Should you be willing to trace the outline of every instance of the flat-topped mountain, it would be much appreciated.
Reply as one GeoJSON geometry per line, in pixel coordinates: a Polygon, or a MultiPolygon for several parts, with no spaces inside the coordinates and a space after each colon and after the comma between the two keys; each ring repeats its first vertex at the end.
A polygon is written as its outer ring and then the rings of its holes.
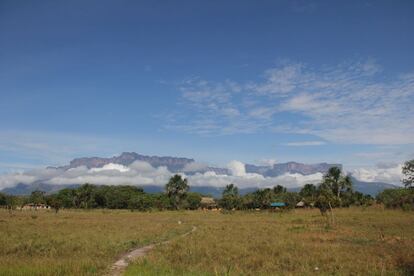
{"type": "MultiPolygon", "coordinates": [[[[154,167],[158,167],[163,166],[167,167],[170,172],[180,172],[184,171],[185,166],[195,162],[195,160],[191,158],[178,157],[162,156],[164,157],[143,155],[133,152],[124,152],[118,156],[108,157],[110,158],[94,157],[86,157],[73,159],[70,164],[58,168],[65,170],[82,166],[86,166],[88,168],[99,168],[111,163],[127,166],[131,164],[135,161],[144,161],[150,164],[154,167]]],[[[259,166],[250,164],[246,164],[245,167],[247,173],[256,173],[268,177],[278,176],[287,173],[298,173],[304,175],[308,175],[320,172],[321,173],[326,173],[329,168],[334,166],[341,167],[343,166],[340,164],[319,163],[315,164],[306,164],[295,162],[288,162],[265,166],[259,166]]],[[[227,168],[213,167],[205,167],[185,173],[191,174],[198,172],[214,171],[218,174],[231,174],[227,168]]]]}
{"type": "Polygon", "coordinates": [[[85,166],[90,169],[91,168],[99,168],[110,163],[119,164],[126,166],[130,165],[135,161],[144,161],[150,164],[154,167],[158,167],[163,166],[167,167],[170,171],[175,172],[182,170],[185,166],[187,164],[194,162],[194,159],[185,158],[177,157],[171,157],[167,156],[165,157],[153,156],[141,155],[137,153],[133,152],[125,152],[120,155],[108,158],[96,157],[89,157],[77,158],[72,160],[69,165],[58,168],[65,169],[73,168],[81,166],[85,166]]]}

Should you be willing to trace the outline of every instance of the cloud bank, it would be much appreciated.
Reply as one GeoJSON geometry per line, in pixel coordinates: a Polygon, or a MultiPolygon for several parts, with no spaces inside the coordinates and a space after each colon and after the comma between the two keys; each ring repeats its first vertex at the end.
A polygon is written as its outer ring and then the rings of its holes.
{"type": "Polygon", "coordinates": [[[372,168],[361,168],[353,170],[352,173],[356,178],[362,181],[371,182],[380,182],[389,183],[401,186],[401,180],[403,176],[402,173],[402,165],[400,164],[389,166],[385,166],[387,165],[381,163],[376,166],[372,168]]]}
{"type": "MultiPolygon", "coordinates": [[[[48,184],[60,185],[89,183],[100,185],[136,185],[140,186],[153,185],[161,186],[165,185],[173,174],[165,167],[154,168],[149,163],[141,161],[136,161],[128,166],[110,163],[100,168],[89,168],[82,166],[66,170],[53,168],[39,169],[21,173],[16,173],[0,175],[0,189],[8,187],[13,187],[19,183],[30,184],[36,182],[40,182],[48,184]]],[[[222,187],[228,184],[233,183],[241,188],[246,187],[272,187],[277,184],[283,185],[287,187],[294,187],[301,186],[307,183],[318,183],[322,177],[321,173],[314,174],[305,176],[300,174],[286,174],[276,177],[265,177],[259,174],[250,173],[246,173],[244,164],[239,161],[231,161],[227,166],[232,175],[217,174],[211,171],[186,175],[186,172],[180,173],[188,179],[191,186],[205,186],[222,187]]],[[[187,167],[187,172],[194,172],[194,170],[206,167],[202,164],[195,164],[187,167]]]]}
{"type": "MultiPolygon", "coordinates": [[[[99,185],[127,185],[146,186],[150,185],[163,186],[167,183],[169,178],[174,174],[165,167],[153,167],[149,163],[141,161],[136,161],[127,167],[119,164],[108,164],[100,168],[96,168],[88,169],[85,165],[67,170],[52,168],[38,169],[25,172],[0,175],[0,189],[14,186],[20,183],[29,184],[37,182],[56,185],[79,184],[89,183],[99,185]]],[[[259,174],[253,173],[246,173],[245,166],[242,162],[234,160],[227,165],[231,175],[220,174],[210,171],[186,175],[186,172],[181,173],[184,177],[188,178],[190,186],[203,186],[222,187],[228,184],[233,183],[241,188],[250,187],[272,187],[276,185],[282,185],[289,188],[300,187],[307,183],[319,183],[323,177],[322,173],[317,173],[309,175],[295,174],[286,173],[276,177],[265,177],[259,174]]],[[[352,170],[352,173],[357,179],[369,182],[383,182],[395,184],[400,184],[401,174],[401,164],[394,167],[385,167],[383,165],[373,168],[352,170]]],[[[196,164],[192,167],[190,166],[188,171],[193,171],[197,168],[206,168],[201,164],[196,164]]]]}

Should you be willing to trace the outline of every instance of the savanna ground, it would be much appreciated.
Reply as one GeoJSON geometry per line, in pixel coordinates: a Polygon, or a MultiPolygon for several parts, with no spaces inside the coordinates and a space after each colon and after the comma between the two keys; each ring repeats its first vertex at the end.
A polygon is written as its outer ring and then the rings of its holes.
{"type": "Polygon", "coordinates": [[[58,213],[39,211],[14,211],[11,216],[6,210],[0,210],[0,275],[101,275],[106,273],[118,256],[129,249],[159,241],[170,239],[188,231],[195,225],[198,230],[185,237],[173,239],[171,243],[159,245],[145,257],[130,265],[125,275],[294,275],[298,274],[363,275],[414,275],[414,213],[395,210],[384,210],[380,207],[335,209],[336,226],[328,225],[325,218],[321,216],[318,210],[296,210],[281,213],[263,212],[237,212],[226,214],[215,212],[191,211],[174,212],[170,211],[146,213],[102,210],[84,211],[65,210],[58,213]]]}

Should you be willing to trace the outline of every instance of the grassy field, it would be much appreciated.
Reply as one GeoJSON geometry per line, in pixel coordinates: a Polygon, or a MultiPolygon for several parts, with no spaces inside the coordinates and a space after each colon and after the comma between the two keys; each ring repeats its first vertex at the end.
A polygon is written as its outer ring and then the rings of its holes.
{"type": "Polygon", "coordinates": [[[102,275],[120,253],[137,246],[171,238],[188,231],[194,225],[198,227],[197,231],[186,237],[175,239],[171,243],[158,246],[144,258],[129,266],[126,275],[279,275],[316,274],[353,275],[414,275],[414,213],[372,207],[365,209],[357,208],[335,210],[336,226],[329,226],[317,210],[296,210],[284,213],[254,212],[237,212],[230,214],[198,211],[141,213],[124,211],[63,211],[58,214],[43,212],[15,212],[12,216],[4,210],[0,210],[0,275],[102,275]]]}
{"type": "Polygon", "coordinates": [[[57,215],[53,212],[41,211],[14,211],[12,216],[7,211],[0,209],[0,275],[100,275],[104,273],[119,254],[140,245],[145,245],[155,241],[165,240],[189,230],[191,226],[177,224],[180,214],[171,212],[143,213],[124,211],[109,211],[105,210],[83,211],[61,211],[57,215]]]}

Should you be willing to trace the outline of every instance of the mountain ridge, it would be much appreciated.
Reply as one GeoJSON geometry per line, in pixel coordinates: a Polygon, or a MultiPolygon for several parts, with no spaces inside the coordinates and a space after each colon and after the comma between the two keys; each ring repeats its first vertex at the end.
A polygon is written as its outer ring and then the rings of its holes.
{"type": "MultiPolygon", "coordinates": [[[[205,165],[191,170],[186,170],[187,166],[196,162],[193,158],[162,156],[155,156],[143,155],[133,152],[124,152],[117,156],[113,156],[108,158],[102,157],[87,157],[75,158],[67,165],[56,167],[47,167],[60,170],[68,170],[82,166],[84,166],[89,169],[96,168],[100,168],[111,163],[127,166],[131,165],[134,161],[144,161],[155,167],[165,166],[171,173],[178,173],[183,172],[188,175],[193,175],[197,173],[204,173],[210,171],[223,175],[231,175],[231,171],[227,168],[215,167],[205,165]]],[[[309,175],[317,173],[326,173],[330,167],[335,166],[342,168],[342,164],[331,164],[326,162],[313,164],[307,164],[291,161],[292,162],[281,163],[264,166],[249,164],[244,164],[246,173],[252,173],[259,174],[265,177],[276,177],[286,173],[293,174],[309,175]]],[[[46,192],[52,193],[64,188],[73,188],[81,184],[56,185],[44,183],[45,180],[39,180],[30,184],[24,183],[20,183],[13,187],[6,188],[1,191],[12,194],[30,194],[31,191],[38,190],[43,190],[46,192]]],[[[353,177],[355,190],[368,194],[375,195],[379,192],[387,188],[396,188],[397,186],[391,184],[379,182],[368,182],[360,181],[353,177]]],[[[204,191],[216,195],[222,191],[222,187],[206,186],[191,186],[194,191],[204,191]]],[[[163,189],[163,186],[137,185],[151,191],[159,191],[163,189]]],[[[258,189],[253,185],[250,187],[240,189],[241,193],[243,189],[251,190],[258,189]]],[[[301,188],[299,186],[290,188],[290,190],[296,190],[301,188]]]]}
{"type": "MultiPolygon", "coordinates": [[[[164,156],[156,156],[142,155],[135,152],[124,152],[119,155],[107,158],[103,157],[83,157],[73,159],[68,165],[56,167],[50,167],[53,168],[66,170],[82,166],[89,168],[99,168],[111,163],[127,166],[136,161],[144,161],[155,167],[165,166],[170,171],[174,173],[183,172],[186,166],[192,163],[195,163],[195,160],[191,158],[164,156]]],[[[326,173],[329,168],[335,166],[342,168],[341,164],[322,162],[324,163],[307,164],[291,161],[289,162],[281,163],[265,166],[259,166],[251,164],[245,164],[246,173],[257,173],[267,177],[272,177],[281,175],[285,173],[299,173],[303,175],[310,175],[318,172],[322,173],[326,173]]],[[[197,170],[189,171],[184,171],[189,174],[199,172],[203,173],[207,171],[213,171],[219,174],[230,174],[229,169],[218,167],[206,166],[197,170]]]]}

